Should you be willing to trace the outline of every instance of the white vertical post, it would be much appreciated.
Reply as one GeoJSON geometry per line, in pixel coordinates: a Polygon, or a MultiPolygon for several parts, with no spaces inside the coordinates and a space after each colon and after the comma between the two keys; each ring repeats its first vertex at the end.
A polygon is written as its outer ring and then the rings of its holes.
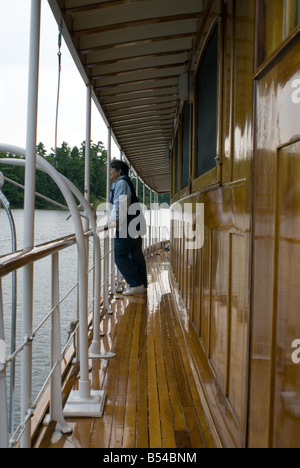
{"type": "Polygon", "coordinates": [[[109,309],[108,290],[109,286],[108,281],[109,283],[109,253],[108,255],[109,247],[109,232],[105,232],[104,235],[104,249],[103,274],[104,281],[103,284],[103,300],[104,308],[107,312],[109,309]]]}
{"type": "MultiPolygon", "coordinates": [[[[86,126],[85,149],[85,170],[84,193],[84,197],[88,204],[90,204],[90,192],[91,170],[91,107],[92,91],[92,87],[88,84],[86,91],[86,126]]],[[[83,220],[83,228],[86,233],[89,229],[89,224],[88,213],[85,209],[85,217],[83,220]]],[[[85,240],[87,256],[87,271],[89,270],[89,238],[86,238],[85,240]]],[[[86,278],[86,284],[87,296],[88,294],[88,287],[89,277],[87,272],[86,278]]]]}
{"type": "Polygon", "coordinates": [[[157,242],[160,242],[160,213],[159,200],[159,196],[157,192],[156,197],[156,201],[157,219],[156,225],[157,227],[157,242]]]}
{"type": "MultiPolygon", "coordinates": [[[[143,248],[144,254],[146,257],[145,247],[147,240],[147,234],[148,236],[147,227],[147,220],[146,223],[146,238],[144,235],[143,240],[143,248]]],[[[143,181],[143,207],[145,210],[145,184],[143,181]]],[[[146,209],[145,211],[145,217],[146,215],[146,209]]]]}
{"type": "Polygon", "coordinates": [[[0,277],[0,347],[1,351],[0,356],[0,448],[8,448],[8,418],[7,405],[6,382],[6,371],[5,362],[6,358],[5,347],[4,324],[4,315],[2,297],[2,281],[0,277]]]}
{"type": "Polygon", "coordinates": [[[90,203],[90,191],[91,169],[91,113],[91,106],[92,92],[92,88],[89,84],[87,87],[86,106],[86,136],[85,159],[85,183],[84,196],[88,203],[90,203]]]}
{"type": "MultiPolygon", "coordinates": [[[[40,36],[41,6],[41,0],[31,0],[30,46],[29,61],[28,94],[27,125],[26,156],[25,181],[24,212],[24,249],[31,249],[34,244],[34,224],[35,200],[36,158],[37,122],[38,104],[39,62],[40,36]]],[[[24,421],[32,404],[32,344],[29,344],[24,350],[22,357],[22,380],[21,407],[21,417],[24,421]]],[[[24,268],[23,287],[23,322],[22,329],[23,337],[30,337],[32,333],[33,307],[33,265],[24,268]]],[[[30,448],[31,444],[31,422],[29,420],[21,440],[21,448],[30,448]]]]}
{"type": "Polygon", "coordinates": [[[156,211],[156,194],[157,193],[153,192],[153,232],[153,256],[155,253],[155,245],[157,241],[156,224],[157,224],[156,221],[157,212],[156,211]]]}
{"type": "MultiPolygon", "coordinates": [[[[114,257],[114,240],[112,236],[109,243],[110,245],[110,256],[107,257],[110,258],[110,272],[108,273],[110,277],[111,289],[111,291],[112,295],[116,296],[117,292],[116,291],[116,271],[114,257]]],[[[109,172],[111,160],[111,129],[109,129],[109,134],[108,155],[108,162],[109,160],[107,175],[107,188],[108,186],[107,194],[107,199],[109,204],[110,202],[110,176],[109,172]]],[[[111,312],[110,308],[108,311],[111,312]]]]}
{"type": "Polygon", "coordinates": [[[151,257],[152,253],[152,193],[153,193],[151,189],[150,190],[150,215],[149,232],[149,257],[151,257]]]}
{"type": "Polygon", "coordinates": [[[31,0],[31,13],[30,38],[29,73],[27,119],[26,159],[25,174],[25,190],[24,207],[25,211],[24,236],[24,248],[32,248],[34,241],[34,225],[35,203],[35,190],[36,168],[36,151],[37,129],[38,103],[39,67],[40,31],[41,0],[31,0]]]}
{"type": "MultiPolygon", "coordinates": [[[[158,240],[157,239],[157,208],[158,210],[157,201],[157,194],[158,193],[154,192],[154,237],[154,244],[157,244],[158,240]]],[[[155,255],[155,250],[154,253],[155,255]]]]}
{"type": "MultiPolygon", "coordinates": [[[[122,282],[122,277],[121,273],[118,268],[117,271],[117,285],[118,285],[116,293],[121,292],[123,291],[122,282]]],[[[120,160],[123,161],[124,159],[124,157],[122,149],[120,149],[120,160]]]]}
{"type": "Polygon", "coordinates": [[[63,414],[61,380],[61,341],[60,318],[60,311],[59,302],[60,298],[59,291],[59,253],[52,254],[52,286],[51,299],[53,312],[52,317],[51,344],[51,367],[55,368],[51,377],[50,396],[50,421],[56,421],[59,425],[59,429],[64,433],[69,433],[73,431],[66,423],[63,414]]]}
{"type": "Polygon", "coordinates": [[[117,295],[116,284],[116,269],[115,265],[114,248],[114,239],[112,236],[110,244],[111,246],[111,253],[110,257],[111,263],[111,286],[111,293],[114,297],[115,296],[117,295]]]}
{"type": "MultiPolygon", "coordinates": [[[[109,243],[110,230],[105,233],[104,248],[104,283],[104,307],[108,313],[110,312],[109,307],[108,295],[109,283],[110,274],[109,273],[109,257],[110,259],[109,253],[110,241],[109,243]]],[[[108,127],[108,137],[107,160],[107,173],[106,190],[107,212],[108,220],[108,224],[110,221],[110,175],[111,153],[111,129],[112,128],[108,127]]]]}
{"type": "MultiPolygon", "coordinates": [[[[117,293],[121,291],[122,291],[121,286],[122,280],[122,276],[119,270],[117,268],[117,284],[118,286],[116,292],[117,293]]],[[[120,161],[123,161],[124,157],[123,156],[123,152],[121,148],[120,151],[120,161]]]]}
{"type": "Polygon", "coordinates": [[[112,133],[111,131],[111,127],[108,127],[108,139],[107,158],[107,178],[106,195],[106,199],[108,206],[108,221],[110,213],[109,211],[110,197],[110,173],[111,153],[111,137],[112,133]]]}

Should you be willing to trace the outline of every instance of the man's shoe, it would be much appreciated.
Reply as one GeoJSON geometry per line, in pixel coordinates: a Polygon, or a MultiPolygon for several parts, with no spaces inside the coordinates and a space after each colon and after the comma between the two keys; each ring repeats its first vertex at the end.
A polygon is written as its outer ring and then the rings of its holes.
{"type": "Polygon", "coordinates": [[[139,297],[148,295],[147,294],[147,288],[144,287],[144,285],[140,285],[142,286],[135,287],[131,287],[127,290],[123,292],[123,296],[134,296],[139,297]]]}

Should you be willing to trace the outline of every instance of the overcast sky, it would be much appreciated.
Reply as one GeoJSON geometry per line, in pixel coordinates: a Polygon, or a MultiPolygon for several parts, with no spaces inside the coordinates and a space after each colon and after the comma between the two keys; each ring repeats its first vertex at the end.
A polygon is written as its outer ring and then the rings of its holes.
{"type": "MultiPolygon", "coordinates": [[[[31,0],[0,0],[0,16],[1,20],[0,37],[0,142],[25,147],[26,141],[26,128],[29,44],[30,11],[31,0]]],[[[42,16],[40,66],[38,133],[37,140],[44,143],[48,152],[54,147],[55,137],[55,121],[58,67],[58,28],[50,10],[47,0],[42,0],[42,16]]],[[[75,66],[64,42],[63,41],[62,52],[62,67],[61,90],[58,139],[58,147],[65,140],[71,147],[80,145],[85,139],[85,122],[86,88],[75,66]]],[[[93,142],[102,141],[107,148],[107,129],[93,103],[92,112],[92,138],[93,142]]],[[[113,143],[112,150],[112,157],[119,157],[119,151],[113,143]]]]}

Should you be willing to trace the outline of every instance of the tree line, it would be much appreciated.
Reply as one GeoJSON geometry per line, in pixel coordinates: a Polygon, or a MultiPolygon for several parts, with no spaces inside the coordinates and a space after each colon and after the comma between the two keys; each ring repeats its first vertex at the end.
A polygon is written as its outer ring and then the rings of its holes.
{"type": "MultiPolygon", "coordinates": [[[[83,193],[84,189],[85,159],[85,149],[86,145],[84,141],[78,149],[77,145],[72,148],[64,141],[61,146],[56,151],[56,158],[53,151],[48,155],[43,143],[37,144],[37,154],[42,157],[58,170],[59,172],[73,182],[78,189],[83,193]]],[[[102,142],[91,143],[91,202],[95,208],[101,203],[106,202],[106,183],[107,151],[102,142]]],[[[64,198],[57,186],[48,175],[40,171],[37,171],[36,178],[36,192],[40,193],[45,196],[61,204],[65,204],[64,198]]],[[[11,184],[6,182],[2,190],[6,197],[10,203],[11,208],[23,208],[24,204],[24,191],[11,184]]],[[[24,186],[24,167],[1,164],[0,171],[8,178],[24,186]]],[[[55,207],[44,200],[36,197],[36,209],[55,209],[55,207]]],[[[168,194],[159,196],[159,203],[169,203],[170,199],[168,194]]],[[[19,158],[19,156],[0,152],[0,158],[19,158]]],[[[143,188],[141,182],[139,185],[139,200],[143,201],[143,188]]],[[[150,193],[146,189],[146,205],[150,204],[150,193]]],[[[135,185],[134,176],[132,179],[135,185]]]]}
{"type": "MultiPolygon", "coordinates": [[[[53,151],[48,155],[43,143],[37,144],[37,154],[42,157],[58,170],[62,174],[73,182],[79,190],[83,193],[84,189],[85,157],[85,141],[81,144],[80,149],[76,146],[72,148],[64,141],[61,147],[57,148],[56,159],[53,151]]],[[[106,189],[106,172],[107,152],[101,142],[91,145],[91,203],[97,205],[105,199],[106,189]]],[[[63,196],[57,186],[48,175],[38,170],[36,176],[36,191],[53,200],[62,204],[66,204],[63,196]]],[[[3,188],[3,192],[9,201],[12,208],[23,208],[24,202],[24,191],[6,182],[3,188]]],[[[20,184],[24,185],[24,167],[5,165],[1,164],[0,169],[6,177],[20,184]]],[[[44,200],[36,197],[36,209],[53,209],[53,206],[44,200]]],[[[17,156],[4,153],[0,153],[0,158],[20,158],[17,156]]]]}

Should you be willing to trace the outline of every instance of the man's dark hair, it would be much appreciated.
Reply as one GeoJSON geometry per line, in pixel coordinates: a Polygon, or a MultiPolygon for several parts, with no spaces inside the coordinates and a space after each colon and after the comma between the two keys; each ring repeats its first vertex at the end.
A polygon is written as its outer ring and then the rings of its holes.
{"type": "Polygon", "coordinates": [[[111,168],[113,168],[118,171],[121,170],[121,175],[124,176],[128,176],[129,172],[129,166],[124,162],[120,160],[113,160],[111,164],[111,168]]]}

